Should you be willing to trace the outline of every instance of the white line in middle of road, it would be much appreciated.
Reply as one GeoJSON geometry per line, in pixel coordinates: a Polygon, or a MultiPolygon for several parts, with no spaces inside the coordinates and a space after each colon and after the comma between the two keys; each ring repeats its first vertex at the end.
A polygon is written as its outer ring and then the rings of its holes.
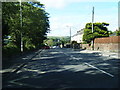
{"type": "Polygon", "coordinates": [[[112,77],[113,77],[115,76],[111,74],[98,68],[88,63],[85,63],[85,64],[98,70],[112,77]]]}

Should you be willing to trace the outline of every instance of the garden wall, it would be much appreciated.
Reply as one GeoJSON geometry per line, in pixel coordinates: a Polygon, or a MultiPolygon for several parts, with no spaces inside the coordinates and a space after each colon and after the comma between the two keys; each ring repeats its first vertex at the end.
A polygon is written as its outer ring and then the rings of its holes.
{"type": "MultiPolygon", "coordinates": [[[[114,36],[110,37],[98,38],[97,37],[94,41],[94,50],[106,51],[119,52],[120,52],[120,36],[114,36]]],[[[82,44],[82,48],[85,49],[83,48],[90,49],[91,49],[91,45],[87,44],[82,44]]]]}

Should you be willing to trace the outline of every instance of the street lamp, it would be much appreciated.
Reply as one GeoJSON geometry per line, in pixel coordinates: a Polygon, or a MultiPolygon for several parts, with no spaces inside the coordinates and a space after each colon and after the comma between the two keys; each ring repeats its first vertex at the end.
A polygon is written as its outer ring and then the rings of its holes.
{"type": "Polygon", "coordinates": [[[21,31],[21,52],[23,52],[23,46],[22,33],[22,11],[21,4],[21,0],[20,1],[20,19],[21,31]]]}
{"type": "Polygon", "coordinates": [[[71,42],[71,26],[66,26],[69,27],[70,33],[70,44],[71,42]]]}

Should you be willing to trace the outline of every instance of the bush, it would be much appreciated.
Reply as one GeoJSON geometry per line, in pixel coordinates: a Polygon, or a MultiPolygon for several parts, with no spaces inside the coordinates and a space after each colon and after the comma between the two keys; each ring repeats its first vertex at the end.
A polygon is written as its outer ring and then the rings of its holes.
{"type": "Polygon", "coordinates": [[[2,47],[2,51],[3,57],[10,57],[18,53],[20,53],[20,48],[19,48],[14,44],[11,42],[6,45],[2,47]]]}
{"type": "Polygon", "coordinates": [[[30,42],[29,41],[25,43],[25,50],[30,50],[35,49],[35,45],[34,45],[30,42]]]}

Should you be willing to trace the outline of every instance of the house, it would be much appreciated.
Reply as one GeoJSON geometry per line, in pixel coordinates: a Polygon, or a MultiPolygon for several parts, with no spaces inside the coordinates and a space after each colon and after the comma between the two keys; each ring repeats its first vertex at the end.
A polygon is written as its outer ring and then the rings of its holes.
{"type": "Polygon", "coordinates": [[[77,41],[75,42],[79,43],[83,42],[82,37],[83,37],[84,29],[80,29],[82,30],[77,31],[77,33],[72,36],[71,37],[71,41],[77,41]]]}

